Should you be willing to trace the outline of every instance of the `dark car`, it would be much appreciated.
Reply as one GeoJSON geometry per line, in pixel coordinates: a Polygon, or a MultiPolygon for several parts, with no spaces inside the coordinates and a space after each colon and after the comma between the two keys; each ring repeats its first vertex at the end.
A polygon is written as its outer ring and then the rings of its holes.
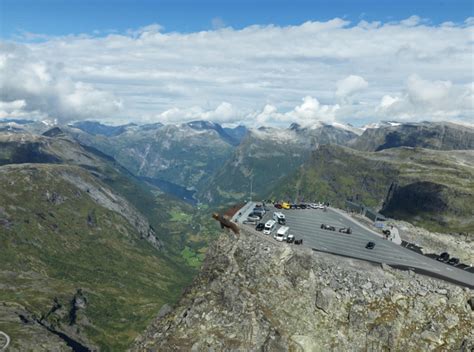
{"type": "Polygon", "coordinates": [[[273,205],[275,206],[274,207],[278,209],[282,209],[282,208],[281,204],[277,203],[273,205]]]}
{"type": "Polygon", "coordinates": [[[265,224],[263,223],[258,223],[256,227],[254,228],[258,231],[263,231],[263,230],[265,226],[265,224]]]}
{"type": "Polygon", "coordinates": [[[297,209],[298,207],[298,205],[296,204],[290,204],[290,209],[297,209]]]}
{"type": "Polygon", "coordinates": [[[443,262],[447,262],[450,258],[450,257],[449,253],[445,252],[444,252],[440,254],[436,260],[443,262]]]}
{"type": "Polygon", "coordinates": [[[323,229],[331,231],[335,231],[337,229],[334,226],[325,224],[321,224],[321,229],[323,229]]]}
{"type": "Polygon", "coordinates": [[[307,205],[302,203],[303,204],[299,204],[298,207],[301,209],[306,209],[307,207],[307,205]]]}
{"type": "Polygon", "coordinates": [[[447,264],[454,265],[458,265],[460,262],[461,261],[457,258],[453,257],[447,262],[447,264]]]}
{"type": "Polygon", "coordinates": [[[375,243],[373,242],[368,242],[365,247],[367,249],[373,249],[375,247],[375,243]]]}
{"type": "Polygon", "coordinates": [[[349,227],[347,228],[340,228],[339,231],[340,233],[351,234],[352,232],[351,228],[349,227]]]}

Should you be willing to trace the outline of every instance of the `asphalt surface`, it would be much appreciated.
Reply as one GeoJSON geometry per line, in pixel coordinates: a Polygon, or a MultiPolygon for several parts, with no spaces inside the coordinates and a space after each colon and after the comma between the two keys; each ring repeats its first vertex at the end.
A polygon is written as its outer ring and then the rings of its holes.
{"type": "MultiPolygon", "coordinates": [[[[384,263],[396,268],[413,270],[416,272],[448,281],[474,289],[474,274],[437,261],[428,257],[410,250],[384,239],[381,235],[364,226],[340,211],[329,208],[325,211],[318,209],[276,209],[272,206],[267,206],[268,210],[261,222],[271,219],[274,211],[280,211],[285,214],[287,223],[290,228],[290,233],[295,235],[297,239],[303,238],[303,245],[315,250],[364,260],[379,263],[384,263]],[[336,232],[320,229],[321,224],[336,226],[336,232]],[[348,227],[352,228],[352,234],[345,234],[337,231],[343,227],[348,227]],[[364,248],[369,241],[376,243],[375,248],[371,250],[364,248]]],[[[245,210],[254,208],[250,206],[245,210]]],[[[243,212],[241,219],[245,217],[243,212]]],[[[247,225],[253,228],[255,225],[247,225]]]]}

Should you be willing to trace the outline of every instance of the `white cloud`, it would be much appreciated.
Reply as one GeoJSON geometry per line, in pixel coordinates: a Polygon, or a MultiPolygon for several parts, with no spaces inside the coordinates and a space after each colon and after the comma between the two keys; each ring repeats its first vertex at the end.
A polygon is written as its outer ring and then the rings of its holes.
{"type": "Polygon", "coordinates": [[[0,48],[1,101],[25,100],[21,111],[47,115],[64,119],[108,118],[112,121],[139,121],[207,118],[230,123],[262,121],[280,123],[292,118],[302,121],[314,119],[337,120],[355,123],[392,116],[410,116],[428,118],[435,111],[443,111],[442,115],[468,120],[474,115],[473,108],[464,104],[470,99],[465,87],[474,80],[472,68],[472,39],[473,21],[469,17],[464,23],[435,26],[415,16],[403,21],[386,23],[362,21],[355,25],[338,18],[325,22],[308,22],[295,26],[251,26],[238,30],[229,28],[191,33],[165,32],[160,25],[151,25],[122,34],[115,33],[102,36],[81,35],[51,38],[45,37],[43,41],[23,44],[2,44],[0,48]],[[391,108],[381,106],[384,97],[401,100],[391,104],[391,108]],[[436,96],[449,103],[433,108],[436,96]],[[461,99],[452,95],[454,91],[469,97],[461,99]],[[422,89],[423,81],[430,82],[428,90],[422,89]],[[424,79],[408,79],[415,73],[424,79]],[[309,97],[301,104],[301,97],[309,97]]]}
{"type": "Polygon", "coordinates": [[[157,120],[168,123],[177,123],[195,120],[204,120],[222,123],[231,123],[241,118],[241,113],[235,109],[233,105],[227,102],[221,102],[215,109],[205,110],[198,106],[185,109],[181,109],[176,106],[150,118],[150,120],[157,120]]]}
{"type": "Polygon", "coordinates": [[[451,81],[433,81],[423,79],[417,75],[411,75],[407,80],[405,89],[397,96],[384,95],[377,109],[378,114],[388,118],[416,120],[440,120],[455,119],[461,116],[470,116],[471,121],[474,105],[474,82],[460,86],[455,86],[451,81]]]}
{"type": "Polygon", "coordinates": [[[339,105],[323,105],[317,99],[310,96],[307,96],[302,99],[302,103],[291,110],[284,113],[278,111],[277,107],[269,104],[266,105],[261,112],[247,115],[246,118],[249,124],[266,125],[287,125],[290,123],[295,122],[305,126],[317,124],[319,122],[331,122],[335,121],[336,112],[340,109],[339,105]]]}
{"type": "Polygon", "coordinates": [[[400,24],[406,26],[410,27],[415,26],[421,23],[422,21],[422,19],[418,16],[414,15],[404,20],[400,21],[400,24]]]}
{"type": "Polygon", "coordinates": [[[75,82],[64,74],[61,65],[45,61],[32,59],[28,48],[21,46],[4,44],[0,48],[0,74],[2,78],[0,82],[0,101],[5,108],[1,114],[11,116],[27,116],[28,114],[65,121],[76,119],[105,117],[111,115],[120,107],[120,103],[110,93],[94,89],[92,85],[78,81],[75,82]]]}
{"type": "Polygon", "coordinates": [[[362,77],[355,75],[351,75],[337,82],[336,96],[342,98],[349,96],[368,87],[368,82],[362,77]]]}

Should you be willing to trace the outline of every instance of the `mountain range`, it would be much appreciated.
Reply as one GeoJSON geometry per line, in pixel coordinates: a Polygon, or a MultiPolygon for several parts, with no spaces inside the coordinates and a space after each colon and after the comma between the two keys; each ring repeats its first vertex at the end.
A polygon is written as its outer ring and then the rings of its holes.
{"type": "MultiPolygon", "coordinates": [[[[47,121],[0,120],[0,185],[0,251],[0,331],[10,331],[13,350],[34,350],[37,345],[43,350],[96,350],[125,350],[166,304],[173,304],[178,300],[182,289],[190,284],[202,262],[208,246],[214,242],[218,231],[209,214],[251,198],[297,201],[327,201],[343,209],[347,199],[369,206],[390,217],[406,220],[416,225],[440,232],[472,234],[474,227],[474,131],[471,127],[442,122],[401,123],[387,122],[359,129],[348,125],[318,123],[311,126],[292,124],[288,128],[266,127],[224,127],[214,122],[198,121],[180,124],[160,124],[109,126],[91,120],[60,127],[47,121]]],[[[147,334],[140,339],[145,345],[159,343],[147,334]]],[[[216,267],[210,261],[203,270],[212,270],[216,267]]],[[[229,259],[210,254],[216,261],[229,259]]],[[[267,318],[273,313],[262,311],[267,318]]]]}

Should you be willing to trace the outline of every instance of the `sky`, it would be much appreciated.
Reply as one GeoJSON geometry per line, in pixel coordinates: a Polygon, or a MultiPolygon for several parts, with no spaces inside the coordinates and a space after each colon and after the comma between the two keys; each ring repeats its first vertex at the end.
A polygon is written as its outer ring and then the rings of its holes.
{"type": "Polygon", "coordinates": [[[62,0],[0,0],[0,118],[53,119],[64,123],[79,120],[99,120],[110,124],[163,122],[174,123],[203,119],[230,125],[287,125],[292,122],[309,125],[322,121],[350,123],[357,126],[380,120],[414,121],[427,120],[445,120],[471,123],[474,119],[474,14],[472,2],[458,0],[366,1],[288,1],[278,0],[242,1],[62,0]]]}

